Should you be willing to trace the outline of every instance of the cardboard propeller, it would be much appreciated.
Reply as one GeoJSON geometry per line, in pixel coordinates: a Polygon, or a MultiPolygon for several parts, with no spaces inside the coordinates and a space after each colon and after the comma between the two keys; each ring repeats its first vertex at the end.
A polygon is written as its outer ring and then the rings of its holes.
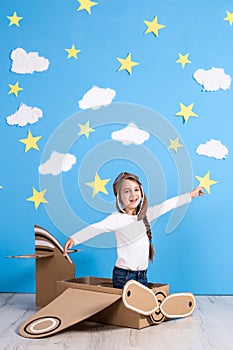
{"type": "Polygon", "coordinates": [[[168,318],[180,318],[187,317],[191,315],[195,309],[196,305],[196,300],[193,294],[188,292],[186,293],[177,293],[171,294],[164,299],[161,304],[160,307],[162,314],[168,318]]]}
{"type": "MultiPolygon", "coordinates": [[[[150,320],[152,323],[153,324],[158,324],[162,322],[166,319],[165,315],[161,312],[160,307],[155,312],[149,315],[150,320]]],[[[163,290],[164,291],[159,291],[155,292],[155,295],[157,299],[159,306],[160,306],[163,300],[167,297],[167,293],[163,290]]]]}
{"type": "Polygon", "coordinates": [[[122,297],[125,307],[130,309],[141,314],[150,315],[151,321],[154,323],[158,323],[162,322],[166,318],[181,318],[189,316],[192,314],[196,306],[196,299],[192,293],[175,293],[168,296],[162,292],[154,293],[148,288],[136,281],[130,279],[125,285],[123,289],[122,297]],[[143,294],[144,298],[141,298],[143,294]],[[160,299],[158,302],[158,297],[160,299]]]}
{"type": "Polygon", "coordinates": [[[136,281],[132,280],[129,280],[125,285],[123,289],[122,297],[124,305],[129,309],[138,313],[145,315],[149,315],[158,310],[159,306],[157,299],[153,291],[136,281]]]}

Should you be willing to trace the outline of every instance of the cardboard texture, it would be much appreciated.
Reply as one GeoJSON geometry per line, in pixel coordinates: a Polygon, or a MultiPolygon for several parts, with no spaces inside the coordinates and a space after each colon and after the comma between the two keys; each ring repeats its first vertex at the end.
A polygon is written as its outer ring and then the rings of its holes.
{"type": "Polygon", "coordinates": [[[149,315],[153,313],[159,309],[159,305],[156,297],[154,291],[151,290],[140,283],[136,281],[132,280],[129,280],[125,285],[123,289],[122,298],[125,307],[131,310],[144,315],[149,315]]]}
{"type": "Polygon", "coordinates": [[[51,301],[57,296],[56,291],[56,285],[57,281],[69,278],[73,278],[75,275],[75,267],[69,255],[63,257],[63,247],[49,232],[38,226],[34,226],[35,236],[35,247],[36,253],[42,254],[47,259],[42,259],[40,258],[36,259],[36,305],[40,307],[47,305],[51,301]]]}
{"type": "MultiPolygon", "coordinates": [[[[57,286],[56,285],[58,280],[61,280],[69,278],[73,278],[75,275],[75,267],[71,259],[68,255],[63,257],[63,248],[56,238],[52,235],[46,230],[41,227],[34,225],[35,243],[35,254],[31,254],[14,256],[10,256],[7,258],[18,258],[22,259],[29,258],[36,258],[36,306],[41,307],[46,305],[53,300],[57,296],[56,291],[57,286]]],[[[69,252],[71,253],[79,251],[74,249],[69,252]]]]}
{"type": "MultiPolygon", "coordinates": [[[[103,323],[114,325],[122,326],[139,329],[149,326],[156,323],[160,323],[160,321],[165,319],[164,315],[162,315],[159,309],[155,315],[155,321],[152,320],[150,316],[147,316],[131,310],[125,306],[122,298],[116,301],[116,302],[105,309],[101,311],[97,314],[88,319],[91,321],[103,323]]],[[[84,290],[89,291],[96,291],[118,295],[122,296],[122,289],[112,288],[112,279],[94,277],[88,276],[90,277],[76,278],[64,281],[57,281],[57,294],[59,295],[64,292],[67,288],[71,288],[84,290]]],[[[151,290],[155,295],[159,292],[163,293],[164,295],[168,295],[169,291],[169,286],[166,284],[158,284],[150,283],[149,286],[151,290]]],[[[145,296],[144,289],[140,291],[141,298],[144,302],[144,305],[148,305],[146,301],[147,292],[145,296]]]]}
{"type": "Polygon", "coordinates": [[[157,299],[159,305],[159,309],[160,310],[156,311],[149,316],[150,317],[150,321],[154,324],[158,324],[162,322],[166,319],[165,315],[161,312],[160,306],[167,296],[169,294],[164,291],[166,290],[159,290],[155,292],[155,295],[157,299]]]}
{"type": "MultiPolygon", "coordinates": [[[[137,281],[132,280],[127,282],[123,289],[112,288],[112,279],[95,277],[89,277],[75,278],[75,267],[69,255],[63,256],[63,247],[49,232],[38,226],[34,226],[35,234],[35,254],[12,256],[12,258],[36,258],[36,305],[42,308],[33,315],[25,322],[21,326],[19,331],[22,336],[30,338],[38,338],[54,334],[66,328],[83,320],[86,320],[139,329],[155,324],[158,324],[169,318],[185,317],[191,315],[195,308],[196,304],[195,297],[190,293],[179,293],[169,295],[169,285],[150,283],[147,288],[137,281]]],[[[72,249],[69,253],[74,252],[79,250],[72,249]]]]}
{"type": "Polygon", "coordinates": [[[165,316],[169,318],[175,318],[186,317],[192,314],[196,306],[196,300],[193,294],[191,293],[175,293],[177,294],[172,294],[165,298],[163,302],[161,303],[160,308],[160,309],[165,316]]]}
{"type": "Polygon", "coordinates": [[[89,291],[71,288],[68,288],[59,296],[46,306],[32,316],[21,326],[19,331],[22,336],[30,338],[36,338],[51,335],[87,318],[110,305],[120,298],[121,298],[121,295],[102,293],[98,291],[89,291]]]}

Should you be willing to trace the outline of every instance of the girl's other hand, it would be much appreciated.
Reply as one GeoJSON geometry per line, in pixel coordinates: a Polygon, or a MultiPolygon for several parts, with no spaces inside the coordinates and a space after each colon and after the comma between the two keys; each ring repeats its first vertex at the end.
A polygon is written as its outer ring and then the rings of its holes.
{"type": "Polygon", "coordinates": [[[67,255],[67,250],[72,248],[75,244],[74,240],[71,238],[69,238],[66,242],[64,246],[64,250],[63,254],[64,256],[67,255]]]}
{"type": "Polygon", "coordinates": [[[206,193],[202,190],[205,188],[201,187],[197,187],[193,189],[190,193],[191,197],[193,198],[204,195],[206,193]]]}

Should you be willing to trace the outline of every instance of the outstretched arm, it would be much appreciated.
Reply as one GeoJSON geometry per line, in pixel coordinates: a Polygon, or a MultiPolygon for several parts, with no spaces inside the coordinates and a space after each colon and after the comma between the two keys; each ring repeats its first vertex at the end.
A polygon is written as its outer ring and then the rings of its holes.
{"type": "Polygon", "coordinates": [[[148,208],[147,212],[147,216],[149,221],[152,221],[157,218],[173,209],[189,203],[192,199],[193,198],[200,196],[204,194],[203,187],[197,187],[192,190],[192,191],[182,195],[168,199],[163,202],[162,203],[148,208]]]}
{"type": "Polygon", "coordinates": [[[107,217],[101,221],[90,225],[81,230],[78,231],[71,236],[66,242],[64,246],[64,253],[62,254],[66,255],[67,254],[67,250],[71,248],[75,245],[80,244],[100,234],[107,232],[114,231],[121,224],[117,218],[116,215],[112,214],[107,217]]]}

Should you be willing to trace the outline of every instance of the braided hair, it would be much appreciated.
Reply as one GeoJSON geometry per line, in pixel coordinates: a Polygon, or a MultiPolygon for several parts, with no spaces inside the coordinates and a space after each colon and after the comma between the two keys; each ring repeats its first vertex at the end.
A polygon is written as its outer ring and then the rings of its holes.
{"type": "Polygon", "coordinates": [[[143,223],[145,224],[146,228],[146,233],[148,237],[149,241],[149,260],[153,262],[154,254],[154,247],[152,241],[152,234],[150,225],[146,214],[143,219],[143,223]]]}

